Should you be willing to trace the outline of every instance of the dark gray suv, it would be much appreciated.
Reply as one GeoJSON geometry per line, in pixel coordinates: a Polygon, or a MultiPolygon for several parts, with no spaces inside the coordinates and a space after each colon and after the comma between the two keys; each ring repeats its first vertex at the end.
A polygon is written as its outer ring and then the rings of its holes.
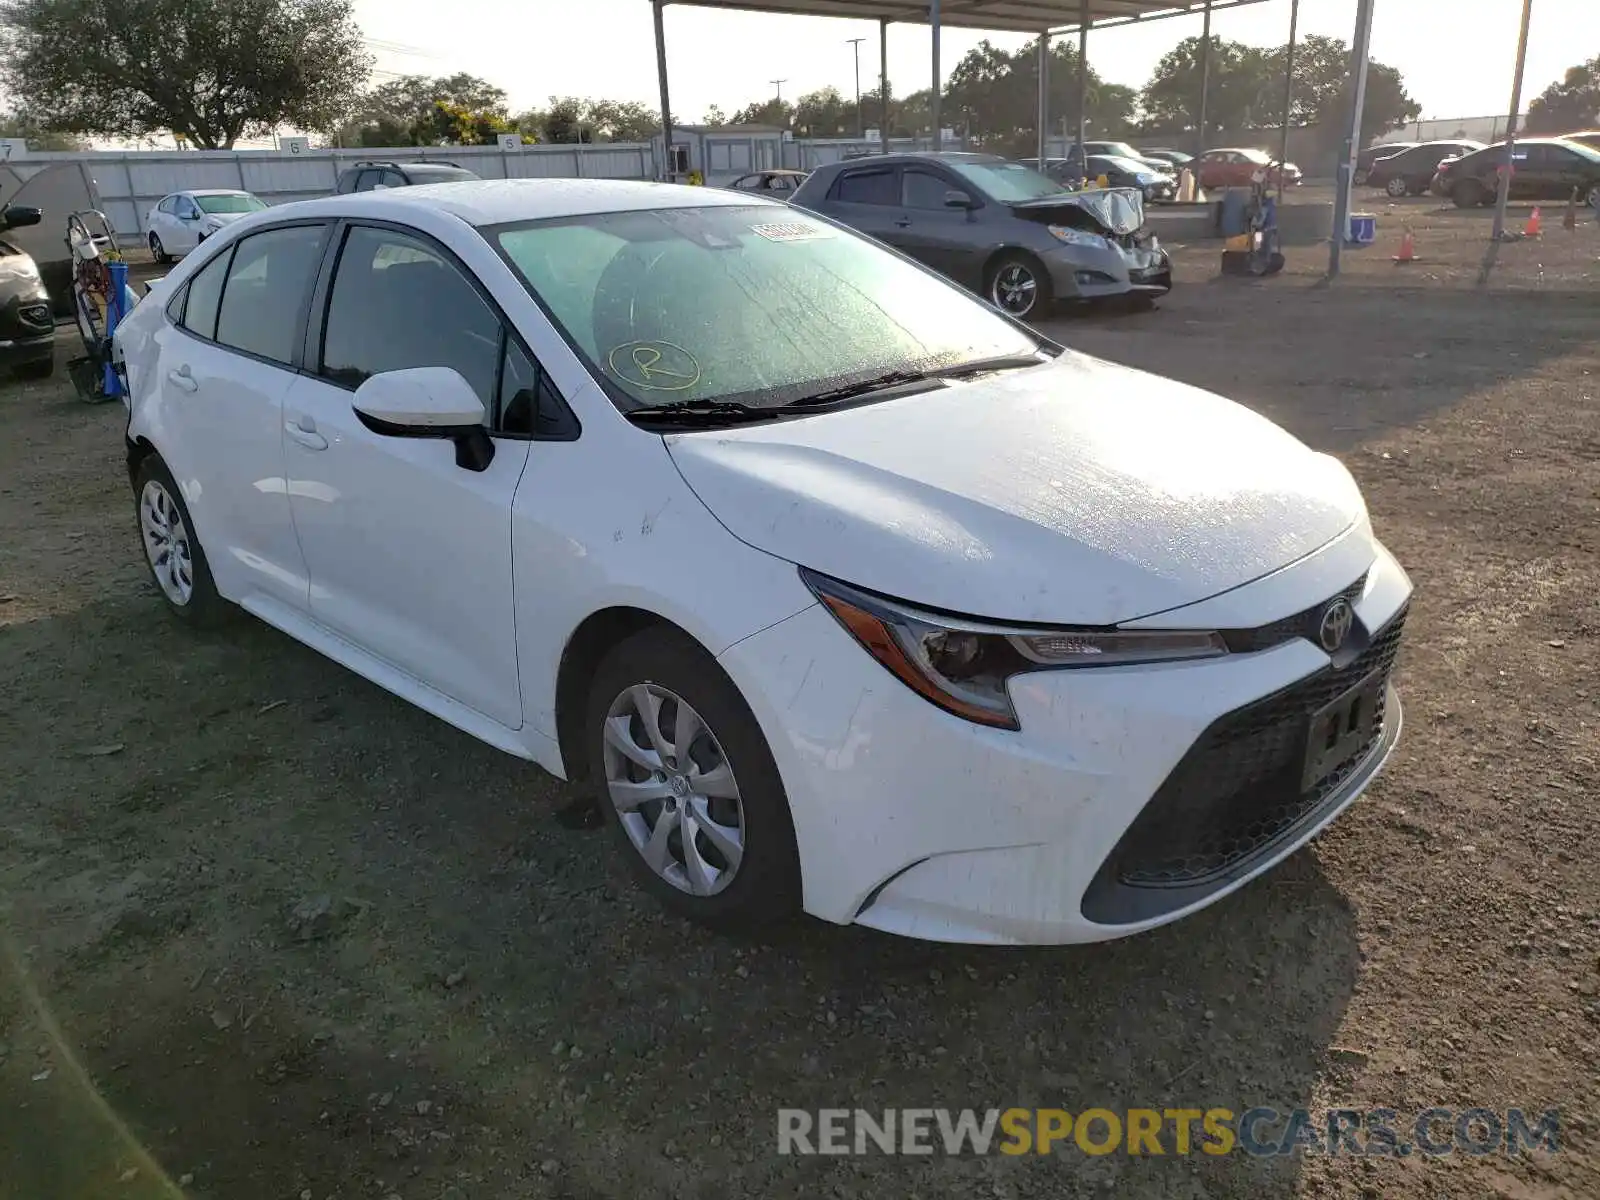
{"type": "Polygon", "coordinates": [[[359,162],[341,172],[336,184],[336,194],[348,193],[427,184],[476,180],[480,178],[477,174],[454,163],[435,160],[407,162],[381,161],[359,162]]]}
{"type": "Polygon", "coordinates": [[[1144,230],[1143,200],[1135,189],[1071,192],[1033,169],[993,155],[948,153],[875,156],[826,165],[815,170],[792,196],[791,204],[825,215],[902,251],[972,290],[1014,317],[1040,316],[1052,301],[1127,297],[1147,305],[1172,287],[1171,261],[1154,236],[1144,230]]]}

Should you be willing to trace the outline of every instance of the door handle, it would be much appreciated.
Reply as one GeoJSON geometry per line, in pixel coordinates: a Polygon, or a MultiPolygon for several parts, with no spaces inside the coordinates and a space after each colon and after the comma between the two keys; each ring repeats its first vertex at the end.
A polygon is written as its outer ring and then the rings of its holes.
{"type": "Polygon", "coordinates": [[[326,438],[314,429],[307,429],[303,427],[295,420],[291,419],[285,422],[285,430],[289,437],[301,445],[309,449],[318,451],[325,450],[329,444],[326,438]]]}
{"type": "Polygon", "coordinates": [[[167,377],[170,382],[182,390],[191,393],[197,391],[199,384],[192,376],[189,366],[185,364],[179,367],[169,370],[167,377]]]}
{"type": "Polygon", "coordinates": [[[896,227],[905,228],[912,226],[912,220],[902,217],[897,219],[893,222],[896,227]]]}

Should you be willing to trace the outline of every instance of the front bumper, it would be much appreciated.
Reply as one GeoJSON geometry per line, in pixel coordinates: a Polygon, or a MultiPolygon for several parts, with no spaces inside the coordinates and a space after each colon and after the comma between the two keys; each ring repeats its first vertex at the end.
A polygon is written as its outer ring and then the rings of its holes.
{"type": "Polygon", "coordinates": [[[1042,258],[1051,274],[1054,296],[1061,300],[1095,300],[1143,293],[1164,294],[1172,289],[1172,269],[1170,257],[1164,249],[1145,247],[1125,247],[1109,242],[1105,248],[1069,246],[1047,252],[1042,258]]]}
{"type": "Polygon", "coordinates": [[[41,288],[29,293],[26,297],[14,295],[0,307],[0,367],[5,369],[48,360],[53,356],[55,339],[54,322],[48,295],[41,288]]]}
{"type": "MultiPolygon", "coordinates": [[[[1388,684],[1379,732],[1325,789],[1253,835],[1227,825],[1261,819],[1208,801],[1183,818],[1166,788],[1219,724],[1298,690],[1325,693],[1339,667],[1304,637],[1212,660],[1156,666],[1044,672],[1014,678],[1010,687],[1021,730],[983,728],[938,710],[888,674],[821,607],[813,607],[727,650],[721,659],[763,726],[787,788],[801,860],[806,910],[820,918],[940,941],[1005,944],[1059,944],[1103,940],[1143,931],[1183,917],[1241,887],[1308,841],[1357,797],[1383,766],[1400,736],[1399,701],[1388,684]],[[1193,839],[1199,813],[1218,840],[1241,839],[1238,851],[1160,880],[1126,866],[1136,851],[1150,867],[1151,820],[1137,824],[1147,809],[1157,814],[1155,841],[1193,839]]],[[[1403,571],[1380,545],[1361,539],[1375,551],[1354,607],[1361,626],[1375,634],[1401,617],[1412,589],[1403,571]]],[[[1231,593],[1228,603],[1250,605],[1250,592],[1275,599],[1330,562],[1299,566],[1231,593]]],[[[1348,570],[1351,546],[1345,545],[1336,570],[1348,570]]],[[[1193,610],[1213,615],[1219,602],[1207,600],[1193,610]]]]}

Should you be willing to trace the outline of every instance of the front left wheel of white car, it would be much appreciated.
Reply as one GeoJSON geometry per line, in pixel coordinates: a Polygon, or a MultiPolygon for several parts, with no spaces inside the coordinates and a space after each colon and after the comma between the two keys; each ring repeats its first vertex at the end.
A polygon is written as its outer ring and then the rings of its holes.
{"type": "Polygon", "coordinates": [[[600,806],[637,878],[666,908],[699,923],[726,931],[757,929],[783,920],[798,912],[801,896],[798,857],[787,798],[765,737],[737,689],[710,654],[677,630],[657,626],[630,636],[607,654],[594,675],[585,725],[586,751],[600,806]]]}
{"type": "Polygon", "coordinates": [[[170,610],[181,619],[197,625],[215,625],[231,614],[231,605],[217,592],[207,561],[179,489],[161,458],[152,452],[138,464],[133,483],[140,540],[151,575],[170,610]]]}

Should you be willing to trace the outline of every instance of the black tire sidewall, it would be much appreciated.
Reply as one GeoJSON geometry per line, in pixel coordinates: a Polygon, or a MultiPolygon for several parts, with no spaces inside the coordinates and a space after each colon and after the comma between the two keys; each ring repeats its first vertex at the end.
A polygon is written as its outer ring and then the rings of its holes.
{"type": "Polygon", "coordinates": [[[712,656],[684,634],[667,627],[653,627],[631,636],[614,647],[599,664],[592,682],[584,721],[584,753],[599,806],[632,874],[668,910],[709,927],[732,932],[767,927],[797,914],[801,900],[799,861],[788,802],[775,761],[759,725],[739,691],[712,656]],[[633,845],[609,797],[605,775],[602,725],[613,701],[626,687],[652,682],[679,695],[701,715],[722,748],[739,785],[744,823],[744,854],[734,880],[718,894],[701,898],[681,891],[653,872],[633,845]]]}
{"type": "Polygon", "coordinates": [[[1458,208],[1467,209],[1481,205],[1484,191],[1483,185],[1475,180],[1462,180],[1453,186],[1451,193],[1452,200],[1458,208]]]}
{"type": "Polygon", "coordinates": [[[222,624],[232,613],[232,606],[217,592],[205,552],[181,491],[169,470],[157,454],[150,454],[140,462],[133,479],[135,527],[141,558],[145,563],[152,585],[169,612],[186,622],[203,628],[222,624]],[[176,604],[166,593],[155,576],[144,541],[140,510],[145,485],[152,481],[159,483],[167,492],[179,510],[188,536],[193,576],[193,587],[187,604],[176,604]]]}

